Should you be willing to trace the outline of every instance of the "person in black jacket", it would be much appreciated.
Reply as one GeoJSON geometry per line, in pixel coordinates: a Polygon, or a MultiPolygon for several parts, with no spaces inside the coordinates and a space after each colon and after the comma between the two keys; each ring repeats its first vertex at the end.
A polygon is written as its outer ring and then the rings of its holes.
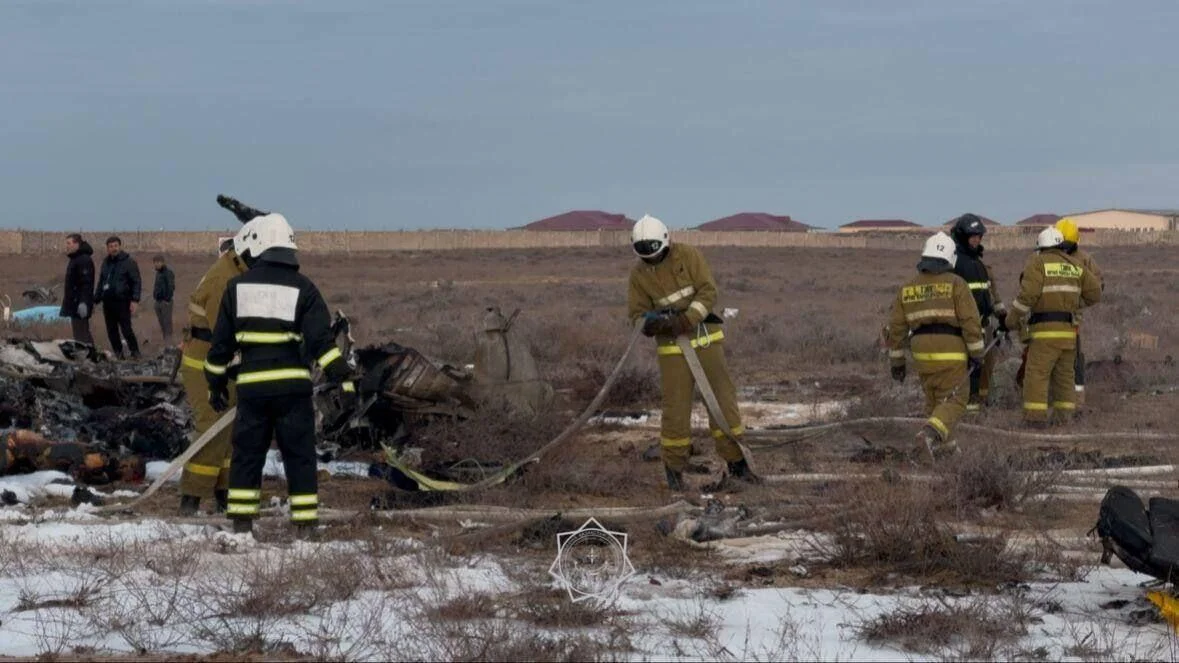
{"type": "Polygon", "coordinates": [[[65,242],[66,254],[69,259],[65,276],[63,290],[63,300],[59,315],[70,318],[74,340],[92,345],[94,341],[90,329],[89,319],[93,312],[94,302],[95,273],[93,259],[93,248],[77,233],[67,235],[65,242]]]}
{"type": "Polygon", "coordinates": [[[209,403],[217,413],[229,408],[228,384],[232,371],[230,362],[239,350],[242,359],[236,369],[237,407],[232,439],[227,515],[234,523],[234,532],[250,532],[260,509],[262,472],[272,437],[277,440],[287,478],[291,520],[302,533],[318,523],[317,466],[311,361],[315,362],[331,382],[340,385],[348,402],[355,399],[354,384],[347,380],[351,370],[335,342],[328,307],[314,283],[299,271],[293,232],[282,214],[270,214],[251,220],[240,232],[241,255],[251,269],[230,280],[223,295],[204,369],[209,388],[209,403]]]}
{"type": "MultiPolygon", "coordinates": [[[[981,243],[986,231],[985,225],[977,215],[968,213],[959,217],[954,221],[950,234],[956,243],[957,258],[953,271],[968,283],[980,315],[980,322],[986,338],[988,330],[993,329],[995,337],[1006,334],[1006,309],[998,292],[994,277],[982,259],[984,248],[981,243]],[[993,315],[997,323],[990,327],[993,315]]],[[[993,370],[998,358],[997,348],[992,347],[985,356],[981,366],[970,374],[970,395],[967,407],[967,412],[977,412],[987,403],[993,370]]]]}
{"type": "Polygon", "coordinates": [[[175,289],[175,276],[173,271],[167,266],[163,255],[157,255],[152,259],[156,273],[153,289],[154,308],[161,330],[165,346],[171,346],[173,338],[173,300],[175,289]]]}
{"type": "Polygon", "coordinates": [[[132,358],[136,359],[140,357],[138,342],[132,327],[132,317],[136,311],[141,293],[141,281],[139,269],[135,261],[121,247],[121,239],[115,235],[106,240],[107,258],[103,261],[98,286],[94,296],[94,301],[103,305],[104,320],[112,349],[116,357],[120,359],[124,357],[120,331],[125,339],[132,358]]]}

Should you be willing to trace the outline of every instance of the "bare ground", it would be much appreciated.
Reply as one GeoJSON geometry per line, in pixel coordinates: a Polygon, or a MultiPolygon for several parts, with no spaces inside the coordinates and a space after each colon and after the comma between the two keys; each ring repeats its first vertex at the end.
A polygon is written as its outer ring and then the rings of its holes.
{"type": "MultiPolygon", "coordinates": [[[[486,305],[523,309],[518,328],[529,337],[544,374],[558,387],[560,407],[521,444],[535,449],[587,402],[625,344],[625,278],[633,258],[626,252],[572,249],[561,251],[440,252],[305,258],[303,271],[318,283],[331,307],[349,312],[360,344],[394,340],[446,360],[468,364],[473,359],[474,337],[486,305]]],[[[916,253],[894,251],[706,248],[722,295],[718,307],[739,308],[739,315],[727,323],[727,352],[733,376],[750,401],[809,403],[856,398],[847,416],[917,415],[921,402],[914,380],[894,386],[877,339],[896,286],[912,273],[916,253]]],[[[1173,432],[1179,417],[1179,368],[1165,362],[1179,338],[1171,303],[1178,285],[1147,268],[1158,251],[1148,246],[1097,251],[1107,281],[1103,303],[1085,315],[1084,343],[1091,363],[1088,410],[1079,421],[1052,432],[1094,434],[1115,431],[1173,432]],[[1155,347],[1134,347],[1131,332],[1158,340],[1155,347]]],[[[658,437],[656,429],[601,426],[589,430],[516,482],[459,500],[468,503],[561,510],[575,507],[660,506],[671,500],[657,463],[641,463],[637,456],[658,437]]],[[[783,482],[718,497],[727,503],[771,507],[789,505],[816,513],[831,503],[850,508],[892,490],[878,475],[881,464],[857,462],[865,448],[908,447],[913,426],[873,427],[845,430],[757,452],[758,471],[769,476],[797,473],[872,474],[870,479],[783,482]]],[[[788,584],[876,584],[888,576],[857,561],[801,579],[781,568],[735,570],[710,552],[684,547],[645,524],[631,526],[637,565],[723,566],[732,582],[788,584]]],[[[960,498],[930,506],[935,523],[985,523],[1011,531],[1066,530],[1082,536],[1096,518],[1096,502],[1052,500],[991,505],[965,504],[960,498]]],[[[967,449],[987,447],[994,456],[1137,455],[1162,464],[1177,461],[1173,442],[1103,438],[1042,442],[963,432],[959,443],[967,449]]],[[[1003,429],[1018,428],[1018,396],[1010,380],[1019,357],[1016,344],[997,371],[994,408],[968,421],[1003,429]]],[[[13,293],[58,278],[65,264],[31,257],[12,257],[0,264],[0,292],[13,293]]],[[[649,409],[659,404],[652,354],[645,345],[632,362],[635,372],[613,403],[616,408],[649,409]]],[[[334,478],[323,481],[323,502],[333,508],[362,510],[386,486],[377,480],[334,478]]],[[[390,530],[461,546],[463,531],[454,523],[399,521],[390,530]]],[[[1024,252],[987,254],[1005,300],[1013,298],[1024,252]]],[[[480,548],[544,559],[551,551],[526,545],[516,530],[480,539],[480,548]]],[[[170,261],[177,275],[177,302],[183,302],[210,260],[184,255],[170,261]]],[[[134,323],[149,352],[158,347],[159,333],[149,306],[143,306],[134,323]]],[[[701,434],[699,458],[712,476],[691,476],[698,485],[716,478],[723,467],[701,434]]],[[[166,488],[146,506],[144,513],[165,516],[174,509],[176,494],[166,488]]],[[[371,520],[331,524],[329,536],[360,536],[371,520]]],[[[68,325],[36,328],[36,334],[65,336],[68,325]]],[[[938,481],[954,482],[957,470],[941,468],[938,481]]],[[[147,256],[139,256],[149,292],[151,275],[147,256]]],[[[266,495],[282,495],[281,483],[267,482],[266,495]]],[[[830,529],[834,523],[818,519],[813,529],[830,529]]],[[[93,323],[96,338],[103,338],[100,319],[93,323]]],[[[177,306],[177,326],[183,324],[183,306],[177,306]]]]}

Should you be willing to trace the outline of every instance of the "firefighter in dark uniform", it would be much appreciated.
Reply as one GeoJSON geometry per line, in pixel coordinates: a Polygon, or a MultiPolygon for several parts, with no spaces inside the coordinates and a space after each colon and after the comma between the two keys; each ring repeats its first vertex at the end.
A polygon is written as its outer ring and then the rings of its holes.
{"type": "Polygon", "coordinates": [[[239,350],[241,359],[237,377],[237,411],[234,425],[227,514],[234,523],[234,532],[249,532],[260,509],[262,472],[271,439],[276,438],[287,477],[291,522],[305,529],[318,525],[317,466],[311,362],[315,362],[331,382],[339,385],[351,399],[355,389],[347,377],[351,371],[333,339],[328,308],[316,286],[299,271],[293,231],[282,214],[267,214],[250,222],[244,242],[245,258],[251,269],[228,282],[204,367],[212,409],[222,412],[229,408],[228,377],[230,361],[239,350]]]}
{"type": "MultiPolygon", "coordinates": [[[[956,261],[953,272],[967,282],[980,316],[980,325],[985,339],[993,318],[995,322],[994,333],[996,337],[1007,334],[1006,309],[999,295],[993,273],[982,259],[984,248],[981,243],[987,228],[976,214],[967,213],[955,220],[950,232],[956,246],[956,261]]],[[[998,356],[998,348],[993,348],[984,355],[982,366],[970,375],[970,389],[967,412],[979,411],[987,402],[992,375],[998,356]]]]}

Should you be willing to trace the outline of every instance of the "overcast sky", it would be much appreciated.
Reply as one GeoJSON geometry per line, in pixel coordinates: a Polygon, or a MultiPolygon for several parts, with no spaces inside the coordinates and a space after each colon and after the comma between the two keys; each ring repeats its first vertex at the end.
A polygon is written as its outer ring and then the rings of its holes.
{"type": "Polygon", "coordinates": [[[0,227],[220,229],[236,223],[213,202],[219,192],[280,211],[301,228],[504,228],[576,208],[656,215],[678,228],[739,211],[769,211],[828,228],[859,218],[905,218],[928,225],[970,210],[1008,223],[1031,214],[1109,207],[1179,207],[1179,54],[1174,35],[1179,6],[1174,0],[838,0],[743,2],[736,0],[495,0],[50,2],[4,0],[0,10],[0,227]]]}

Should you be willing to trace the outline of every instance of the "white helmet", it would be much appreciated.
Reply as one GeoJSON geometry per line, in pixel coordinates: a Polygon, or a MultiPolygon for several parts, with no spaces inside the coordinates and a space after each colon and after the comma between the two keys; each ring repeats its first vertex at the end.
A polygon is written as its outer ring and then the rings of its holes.
{"type": "Polygon", "coordinates": [[[249,246],[248,239],[251,233],[252,229],[253,220],[243,224],[237,233],[233,238],[232,242],[234,251],[240,258],[245,258],[249,250],[249,246]]]}
{"type": "Polygon", "coordinates": [[[632,248],[640,258],[653,258],[670,245],[668,228],[661,220],[649,215],[645,215],[637,221],[632,229],[632,248]]]}
{"type": "Polygon", "coordinates": [[[1062,232],[1057,228],[1050,226],[1041,231],[1037,238],[1036,245],[1038,249],[1044,249],[1058,247],[1064,242],[1064,237],[1062,232]]]}
{"type": "Polygon", "coordinates": [[[270,249],[283,248],[293,250],[298,250],[294,240],[294,232],[283,215],[276,213],[272,213],[260,217],[256,217],[247,224],[248,228],[245,245],[250,257],[254,259],[260,258],[264,252],[270,249]]]}
{"type": "Polygon", "coordinates": [[[938,232],[927,239],[924,246],[921,256],[924,258],[942,259],[946,261],[953,267],[956,263],[956,246],[954,240],[944,232],[938,232]]]}

